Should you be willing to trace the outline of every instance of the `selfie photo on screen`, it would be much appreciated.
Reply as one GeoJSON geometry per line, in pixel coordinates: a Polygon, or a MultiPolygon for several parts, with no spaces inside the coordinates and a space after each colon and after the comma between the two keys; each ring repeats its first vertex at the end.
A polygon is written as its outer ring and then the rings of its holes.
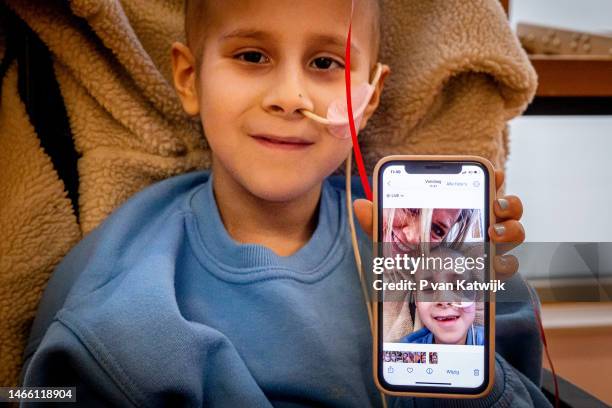
{"type": "Polygon", "coordinates": [[[396,316],[386,312],[385,319],[404,329],[404,333],[396,331],[386,333],[385,342],[441,344],[484,345],[483,314],[483,302],[477,302],[475,293],[470,294],[465,291],[434,290],[435,284],[452,283],[457,279],[470,280],[482,280],[483,270],[473,269],[467,272],[456,266],[462,264],[462,258],[473,255],[469,243],[483,242],[482,212],[478,209],[430,209],[387,208],[383,210],[383,227],[386,257],[407,254],[420,256],[426,249],[430,265],[418,268],[412,276],[414,282],[428,281],[428,285],[418,285],[415,291],[406,291],[405,300],[408,304],[409,316],[401,315],[405,305],[399,309],[396,316]]]}

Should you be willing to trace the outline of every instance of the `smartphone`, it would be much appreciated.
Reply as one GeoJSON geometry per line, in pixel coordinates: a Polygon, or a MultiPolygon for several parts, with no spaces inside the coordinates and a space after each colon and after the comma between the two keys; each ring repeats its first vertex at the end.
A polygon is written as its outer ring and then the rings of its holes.
{"type": "Polygon", "coordinates": [[[494,380],[494,294],[491,290],[494,274],[492,266],[493,254],[487,231],[494,220],[493,203],[495,188],[494,168],[488,160],[475,156],[388,156],[379,161],[374,170],[374,262],[372,278],[375,295],[373,311],[375,325],[374,352],[374,378],[379,389],[389,395],[450,398],[478,398],[490,393],[494,380]]]}

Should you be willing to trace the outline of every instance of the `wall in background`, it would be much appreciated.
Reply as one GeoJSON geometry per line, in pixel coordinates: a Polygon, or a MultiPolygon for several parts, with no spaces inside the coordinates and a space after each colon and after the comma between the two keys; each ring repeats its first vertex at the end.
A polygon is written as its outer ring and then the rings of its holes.
{"type": "Polygon", "coordinates": [[[524,205],[524,216],[523,221],[526,231],[527,240],[541,242],[612,241],[612,153],[612,117],[604,116],[526,116],[511,121],[511,139],[509,160],[507,164],[507,193],[520,196],[524,205]]]}

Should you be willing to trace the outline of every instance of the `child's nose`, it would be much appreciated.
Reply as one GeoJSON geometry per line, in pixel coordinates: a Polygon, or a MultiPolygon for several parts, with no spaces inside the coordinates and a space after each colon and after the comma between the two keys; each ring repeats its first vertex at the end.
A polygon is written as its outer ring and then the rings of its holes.
{"type": "Polygon", "coordinates": [[[305,79],[299,69],[291,68],[282,70],[276,78],[275,78],[263,100],[263,108],[270,113],[290,117],[305,118],[299,111],[303,109],[311,111],[314,110],[313,103],[307,92],[305,84],[305,79]]]}
{"type": "Polygon", "coordinates": [[[406,243],[415,245],[420,243],[420,236],[419,231],[415,224],[411,224],[402,228],[402,231],[405,237],[406,243]]]}

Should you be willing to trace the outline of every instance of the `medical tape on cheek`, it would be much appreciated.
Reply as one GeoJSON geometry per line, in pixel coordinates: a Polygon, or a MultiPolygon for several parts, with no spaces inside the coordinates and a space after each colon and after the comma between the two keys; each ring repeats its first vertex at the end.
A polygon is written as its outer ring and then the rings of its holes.
{"type": "MultiPolygon", "coordinates": [[[[323,118],[309,111],[302,110],[302,113],[307,117],[317,122],[327,126],[331,134],[342,139],[346,139],[351,137],[351,133],[349,119],[349,111],[347,101],[345,97],[339,97],[329,105],[326,118],[323,118]]],[[[378,63],[372,83],[366,83],[351,88],[351,95],[352,107],[357,107],[353,112],[353,117],[356,128],[360,126],[363,116],[376,88],[375,84],[379,81],[383,67],[378,63]]]]}
{"type": "MultiPolygon", "coordinates": [[[[327,118],[330,122],[329,126],[329,130],[333,135],[343,139],[351,137],[351,131],[349,121],[349,112],[346,98],[338,98],[329,105],[327,113],[327,118]]],[[[376,84],[380,78],[382,66],[379,63],[372,83],[365,83],[351,89],[351,94],[352,106],[357,108],[352,115],[357,130],[360,125],[365,111],[375,91],[376,84]]]]}

